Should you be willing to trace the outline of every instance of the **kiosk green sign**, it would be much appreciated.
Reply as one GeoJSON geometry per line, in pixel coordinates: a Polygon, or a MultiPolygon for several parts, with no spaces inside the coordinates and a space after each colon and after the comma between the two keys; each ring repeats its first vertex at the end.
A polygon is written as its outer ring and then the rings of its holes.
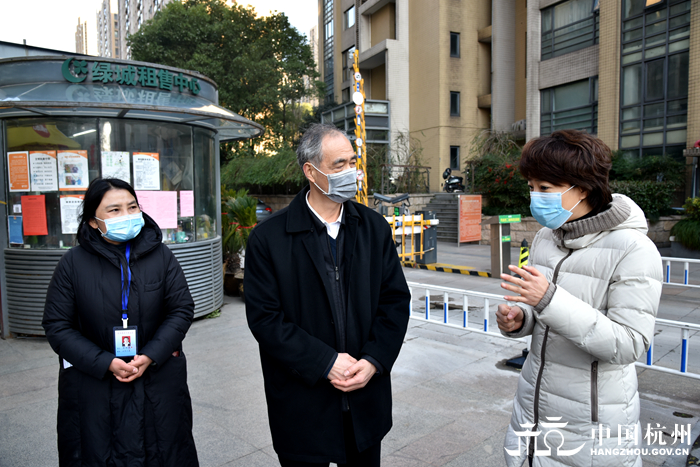
{"type": "Polygon", "coordinates": [[[86,60],[76,60],[74,56],[65,60],[61,68],[64,78],[71,83],[82,83],[89,77],[91,82],[100,82],[105,84],[114,82],[121,85],[132,86],[150,87],[168,91],[178,89],[181,94],[186,88],[194,95],[198,95],[201,89],[198,79],[185,76],[181,73],[175,74],[165,69],[143,66],[121,65],[103,61],[93,61],[91,68],[86,60]]]}

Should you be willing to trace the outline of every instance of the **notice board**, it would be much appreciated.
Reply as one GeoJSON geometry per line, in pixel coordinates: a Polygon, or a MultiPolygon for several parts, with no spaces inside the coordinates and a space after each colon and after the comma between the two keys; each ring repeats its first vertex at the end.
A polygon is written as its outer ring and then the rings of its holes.
{"type": "Polygon", "coordinates": [[[481,240],[481,219],[482,199],[482,195],[459,195],[458,200],[458,243],[477,241],[481,240]]]}

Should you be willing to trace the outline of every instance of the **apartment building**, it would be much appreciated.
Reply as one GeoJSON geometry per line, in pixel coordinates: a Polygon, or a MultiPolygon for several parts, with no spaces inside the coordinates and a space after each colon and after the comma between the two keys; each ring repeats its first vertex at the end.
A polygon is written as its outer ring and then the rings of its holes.
{"type": "MultiPolygon", "coordinates": [[[[367,99],[379,102],[372,106],[378,116],[367,114],[377,121],[384,116],[388,119],[387,132],[368,125],[367,143],[391,143],[398,134],[408,134],[420,140],[423,148],[423,164],[430,167],[430,185],[433,192],[440,189],[442,172],[449,167],[457,174],[464,171],[464,165],[473,137],[483,129],[511,130],[525,119],[526,85],[526,0],[319,0],[319,69],[327,87],[326,102],[342,104],[351,100],[353,54],[357,48],[367,99]]],[[[343,117],[340,112],[333,112],[333,120],[337,125],[343,117]]],[[[403,163],[394,157],[393,163],[403,163]]]]}
{"type": "Polygon", "coordinates": [[[139,30],[142,24],[149,20],[166,5],[174,0],[114,0],[118,2],[119,43],[119,47],[124,53],[122,58],[131,59],[131,52],[126,40],[128,35],[132,34],[139,30]]]}
{"type": "Polygon", "coordinates": [[[81,18],[78,18],[78,24],[76,28],[75,38],[76,44],[76,53],[88,55],[88,49],[87,40],[88,42],[87,33],[87,21],[81,22],[81,18]]]}
{"type": "MultiPolygon", "coordinates": [[[[700,137],[700,37],[700,0],[613,0],[601,2],[597,0],[534,0],[527,5],[527,139],[563,128],[576,128],[596,134],[611,147],[640,157],[667,154],[682,158],[684,149],[691,148],[700,137]]],[[[687,184],[686,194],[691,197],[692,182],[687,184]]],[[[689,167],[688,178],[690,182],[693,169],[689,167]]]]}
{"type": "Polygon", "coordinates": [[[125,58],[120,54],[124,50],[120,45],[121,34],[119,25],[118,0],[103,0],[100,9],[96,15],[98,50],[98,55],[102,57],[121,58],[125,58]]]}

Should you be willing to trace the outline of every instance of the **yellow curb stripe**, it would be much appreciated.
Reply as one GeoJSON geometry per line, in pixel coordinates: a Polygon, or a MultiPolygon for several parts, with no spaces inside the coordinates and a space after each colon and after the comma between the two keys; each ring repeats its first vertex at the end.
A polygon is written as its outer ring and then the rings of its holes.
{"type": "Polygon", "coordinates": [[[433,264],[420,264],[410,261],[402,261],[402,266],[417,269],[430,270],[438,272],[442,272],[475,276],[482,277],[492,277],[489,272],[480,271],[476,271],[471,268],[467,269],[467,267],[445,267],[441,265],[433,264]]]}

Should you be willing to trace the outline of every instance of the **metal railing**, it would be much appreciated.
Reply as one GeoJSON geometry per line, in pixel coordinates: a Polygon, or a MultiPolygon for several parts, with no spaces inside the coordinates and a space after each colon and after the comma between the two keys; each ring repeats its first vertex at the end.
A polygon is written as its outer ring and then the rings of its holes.
{"type": "Polygon", "coordinates": [[[381,194],[389,194],[405,192],[410,193],[430,193],[429,172],[431,167],[410,165],[381,164],[381,194]]]}
{"type": "MultiPolygon", "coordinates": [[[[501,295],[473,291],[413,282],[408,282],[411,298],[409,313],[411,318],[431,323],[478,332],[494,336],[511,339],[498,332],[488,330],[491,320],[491,306],[506,302],[501,295]],[[439,320],[434,317],[435,311],[431,316],[431,290],[442,294],[442,312],[439,320]],[[480,299],[481,307],[471,306],[481,313],[481,321],[475,326],[469,326],[470,298],[480,299]],[[425,294],[422,311],[414,310],[414,304],[417,290],[423,289],[425,294]],[[450,297],[462,297],[462,306],[458,313],[450,313],[450,297]]],[[[646,362],[636,362],[636,366],[696,379],[700,379],[700,374],[688,372],[689,356],[689,340],[691,331],[700,331],[700,325],[657,318],[655,327],[669,327],[681,330],[681,354],[679,370],[659,365],[653,363],[654,355],[654,342],[653,338],[646,356],[646,362]]],[[[526,343],[530,341],[526,338],[519,338],[526,343]]]]}
{"type": "Polygon", "coordinates": [[[637,366],[643,367],[674,374],[690,377],[696,379],[700,379],[700,374],[687,372],[689,355],[689,343],[690,331],[700,331],[700,325],[656,318],[656,326],[662,326],[674,328],[681,330],[681,347],[680,370],[676,370],[669,368],[653,364],[653,358],[654,338],[653,338],[646,356],[646,363],[636,362],[637,366]]]}
{"type": "Polygon", "coordinates": [[[695,259],[668,257],[661,257],[664,265],[664,271],[663,284],[677,286],[700,288],[700,285],[690,283],[690,264],[696,264],[700,265],[700,260],[695,259]],[[671,282],[671,263],[683,263],[683,282],[671,282]]]}
{"type": "Polygon", "coordinates": [[[466,329],[500,337],[505,337],[499,332],[489,331],[490,315],[490,308],[492,304],[502,303],[506,302],[501,295],[479,292],[467,290],[412,282],[408,282],[409,289],[411,293],[410,318],[419,319],[433,323],[466,329]],[[437,320],[431,317],[431,291],[436,291],[443,294],[442,300],[443,304],[441,319],[437,320]],[[475,298],[480,299],[480,307],[472,305],[472,308],[480,308],[481,316],[481,321],[477,327],[469,326],[469,316],[470,298],[475,298]],[[414,300],[416,288],[425,290],[424,309],[420,314],[420,318],[414,313],[414,300]],[[451,317],[449,311],[450,311],[449,296],[462,297],[462,306],[458,318],[451,317]],[[459,324],[454,322],[459,319],[459,324]]]}

